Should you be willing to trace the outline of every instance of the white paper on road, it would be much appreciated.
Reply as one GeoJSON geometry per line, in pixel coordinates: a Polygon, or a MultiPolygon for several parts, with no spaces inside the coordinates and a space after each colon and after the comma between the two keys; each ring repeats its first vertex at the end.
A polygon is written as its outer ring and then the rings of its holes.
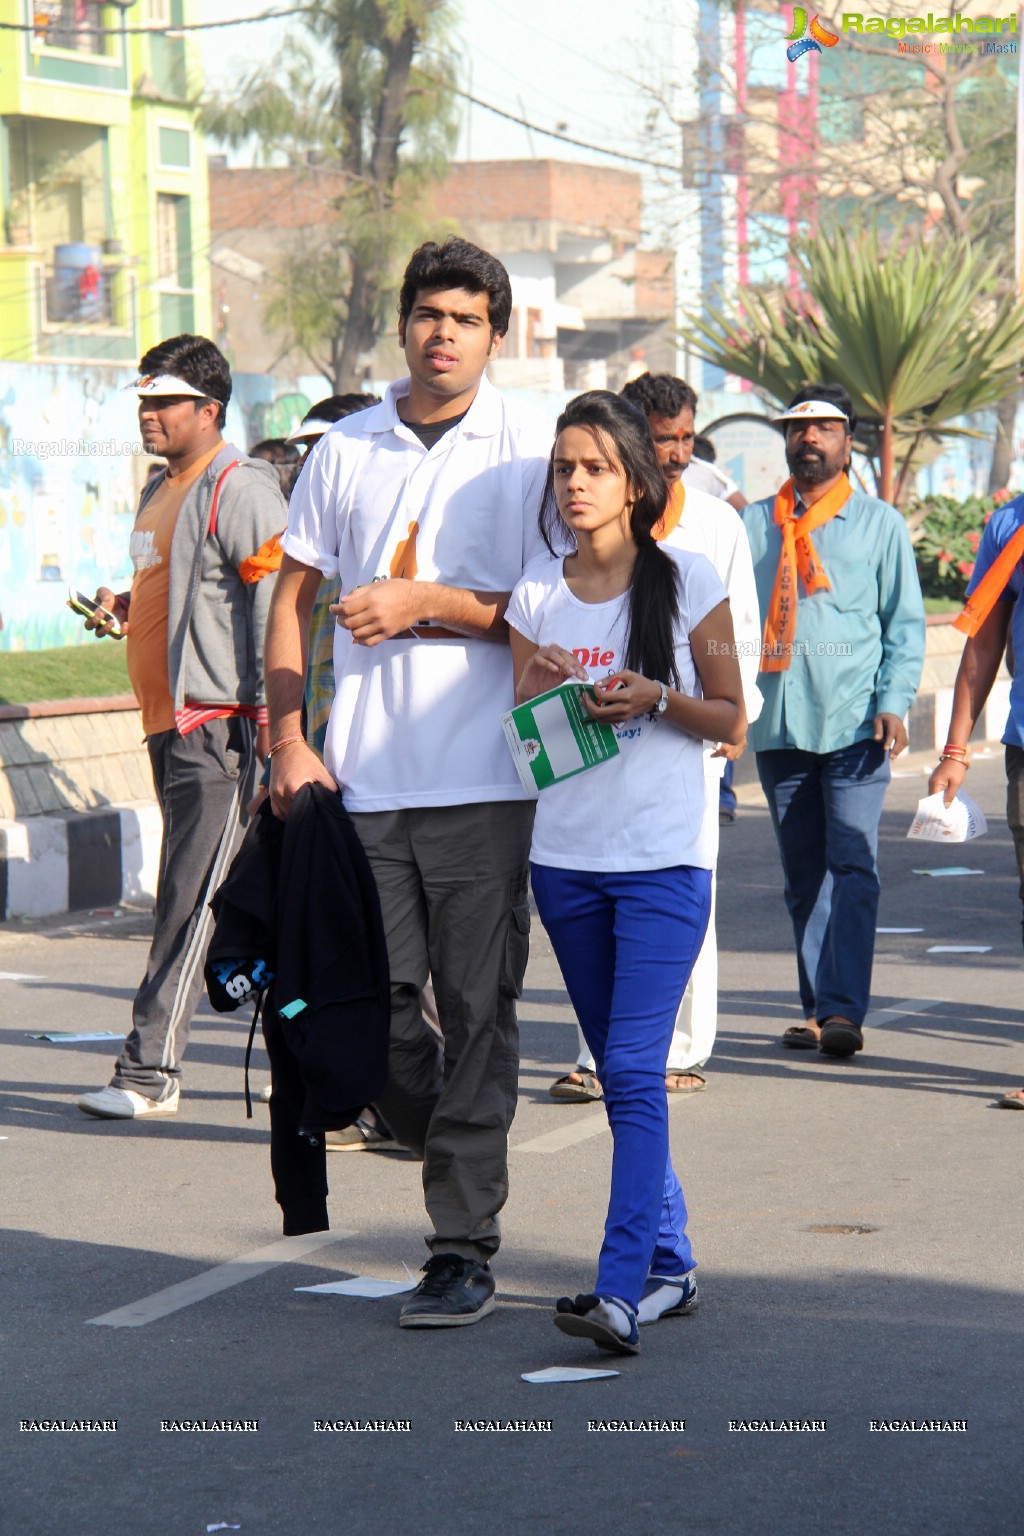
{"type": "Polygon", "coordinates": [[[976,876],[984,875],[985,871],[961,866],[951,866],[931,869],[914,869],[912,873],[936,877],[976,876]]]}
{"type": "Polygon", "coordinates": [[[522,1373],[521,1379],[527,1382],[536,1384],[559,1383],[572,1383],[618,1376],[619,1372],[615,1370],[560,1367],[550,1367],[537,1371],[522,1373]]]}
{"type": "Polygon", "coordinates": [[[77,1032],[51,1031],[39,1034],[32,1034],[28,1037],[37,1040],[42,1040],[54,1043],[74,1043],[124,1038],[123,1033],[110,1031],[77,1032]]]}
{"type": "Polygon", "coordinates": [[[928,948],[927,953],[949,954],[962,953],[984,953],[991,952],[993,946],[987,945],[935,945],[928,948]]]}
{"type": "Polygon", "coordinates": [[[923,927],[879,927],[875,929],[877,934],[909,934],[924,933],[923,927]]]}
{"type": "Polygon", "coordinates": [[[358,1276],[346,1280],[301,1287],[294,1290],[309,1293],[349,1296],[370,1299],[376,1299],[409,1292],[415,1289],[417,1282],[412,1279],[405,1281],[387,1281],[372,1277],[358,1276]]]}
{"type": "Polygon", "coordinates": [[[46,979],[42,976],[36,974],[8,972],[0,971],[0,981],[18,981],[39,980],[46,979]]]}
{"type": "Polygon", "coordinates": [[[974,801],[961,790],[956,796],[950,806],[945,806],[942,791],[921,799],[907,834],[907,839],[959,843],[983,836],[987,830],[987,822],[984,814],[974,801]]]}

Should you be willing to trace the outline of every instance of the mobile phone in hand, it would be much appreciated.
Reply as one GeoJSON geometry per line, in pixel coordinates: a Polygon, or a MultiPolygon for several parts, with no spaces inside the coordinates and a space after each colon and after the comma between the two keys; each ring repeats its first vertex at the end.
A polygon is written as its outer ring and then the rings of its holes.
{"type": "Polygon", "coordinates": [[[98,618],[102,621],[108,619],[115,627],[109,632],[114,639],[124,639],[124,633],[116,616],[93,599],[76,589],[70,589],[66,605],[74,612],[85,618],[98,618]]]}

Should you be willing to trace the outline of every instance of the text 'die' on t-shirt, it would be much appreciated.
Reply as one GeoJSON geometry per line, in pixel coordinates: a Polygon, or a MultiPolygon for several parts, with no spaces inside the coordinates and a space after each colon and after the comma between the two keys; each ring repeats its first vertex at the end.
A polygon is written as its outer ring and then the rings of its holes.
{"type": "MultiPolygon", "coordinates": [[[[544,790],[539,796],[531,853],[534,862],[555,867],[610,872],[689,866],[711,869],[714,860],[702,828],[705,792],[701,742],[656,714],[633,717],[616,728],[619,756],[544,790]]],[[[513,591],[506,617],[513,628],[538,645],[558,644],[575,655],[595,682],[624,668],[628,621],[628,594],[597,604],[582,602],[564,580],[562,559],[544,556],[530,564],[513,591]]],[[[688,635],[728,594],[710,562],[702,555],[667,549],[679,572],[679,617],[674,639],[680,692],[700,698],[701,692],[688,635]]]]}

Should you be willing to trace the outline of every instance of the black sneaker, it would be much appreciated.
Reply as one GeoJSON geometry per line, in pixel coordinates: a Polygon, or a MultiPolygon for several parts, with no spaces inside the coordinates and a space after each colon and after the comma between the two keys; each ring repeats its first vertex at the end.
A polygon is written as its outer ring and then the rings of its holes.
{"type": "Polygon", "coordinates": [[[420,1328],[461,1326],[475,1323],[495,1309],[495,1283],[489,1266],[450,1253],[433,1256],[423,1267],[425,1277],[401,1308],[400,1326],[404,1328],[420,1328]]]}

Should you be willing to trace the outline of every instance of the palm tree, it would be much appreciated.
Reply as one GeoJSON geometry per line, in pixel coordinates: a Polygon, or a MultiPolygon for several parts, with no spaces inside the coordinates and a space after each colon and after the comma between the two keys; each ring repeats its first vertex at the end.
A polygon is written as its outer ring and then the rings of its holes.
{"type": "Polygon", "coordinates": [[[732,308],[707,306],[703,316],[689,316],[687,343],[699,357],[749,381],[775,402],[784,403],[808,381],[838,382],[849,392],[859,419],[855,443],[872,461],[879,496],[899,506],[912,489],[914,472],[945,437],[974,433],[953,425],[955,419],[998,403],[1019,380],[1024,332],[1024,311],[1013,294],[997,296],[998,261],[981,257],[964,239],[904,239],[901,231],[885,246],[876,227],[865,230],[826,229],[800,243],[796,253],[803,289],[793,296],[746,287],[732,308]]]}
{"type": "Polygon", "coordinates": [[[372,349],[393,315],[402,268],[410,250],[439,227],[429,211],[429,189],[443,179],[458,127],[453,87],[456,61],[451,39],[454,11],[451,0],[311,0],[297,10],[310,41],[290,36],[283,54],[240,78],[232,95],[207,99],[200,118],[209,135],[236,148],[253,138],[267,155],[284,156],[297,178],[333,170],[344,189],[334,200],[334,215],[317,230],[300,229],[272,271],[263,318],[306,355],[340,393],[359,389],[364,355],[372,349]]]}

